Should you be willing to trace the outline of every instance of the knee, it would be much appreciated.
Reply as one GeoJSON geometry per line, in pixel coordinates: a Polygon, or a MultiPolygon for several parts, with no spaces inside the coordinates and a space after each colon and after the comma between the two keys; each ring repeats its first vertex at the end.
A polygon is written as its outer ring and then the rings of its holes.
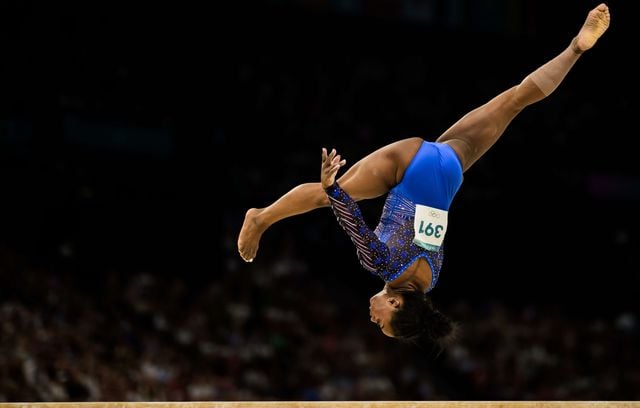
{"type": "Polygon", "coordinates": [[[319,207],[327,207],[330,205],[329,200],[326,194],[323,190],[323,194],[317,197],[315,203],[316,206],[319,207]]]}

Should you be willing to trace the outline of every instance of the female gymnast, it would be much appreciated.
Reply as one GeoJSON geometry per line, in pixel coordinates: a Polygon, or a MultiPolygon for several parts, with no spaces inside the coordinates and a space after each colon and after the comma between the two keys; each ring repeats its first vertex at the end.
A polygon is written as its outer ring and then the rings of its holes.
{"type": "Polygon", "coordinates": [[[330,206],[340,224],[355,245],[358,258],[363,268],[380,277],[385,283],[383,289],[370,299],[370,317],[385,335],[418,343],[426,341],[442,346],[454,335],[456,324],[434,308],[426,295],[437,283],[443,258],[443,241],[447,227],[447,211],[462,182],[463,175],[501,136],[510,122],[526,107],[545,98],[557,88],[582,53],[592,48],[608,28],[610,21],[608,6],[602,3],[590,11],[582,27],[565,50],[524,78],[521,82],[465,115],[432,143],[417,137],[404,139],[381,148],[361,159],[336,180],[337,171],[347,163],[335,150],[322,149],[321,182],[298,185],[266,208],[252,208],[247,211],[238,239],[238,250],[244,261],[251,262],[255,258],[262,234],[273,224],[283,219],[319,208],[330,206]],[[367,228],[356,201],[376,198],[388,194],[379,223],[374,232],[367,228]]]}

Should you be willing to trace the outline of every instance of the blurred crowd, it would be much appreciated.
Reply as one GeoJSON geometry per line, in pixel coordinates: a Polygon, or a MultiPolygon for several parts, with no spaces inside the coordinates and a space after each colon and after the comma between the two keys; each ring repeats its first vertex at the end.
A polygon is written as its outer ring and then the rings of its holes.
{"type": "Polygon", "coordinates": [[[96,276],[78,276],[58,267],[56,271],[31,265],[15,252],[3,247],[0,261],[0,401],[88,401],[111,400],[143,401],[182,400],[435,400],[458,399],[552,400],[632,400],[640,398],[639,333],[636,311],[621,311],[615,315],[575,316],[556,308],[536,306],[514,307],[500,301],[470,302],[458,298],[440,306],[461,324],[461,335],[455,344],[441,353],[399,343],[381,335],[368,319],[365,298],[358,303],[348,289],[331,287],[312,277],[309,266],[289,255],[279,254],[274,262],[254,268],[244,267],[231,252],[226,260],[227,269],[216,273],[216,278],[196,285],[175,276],[155,275],[146,271],[114,271],[96,276]]]}

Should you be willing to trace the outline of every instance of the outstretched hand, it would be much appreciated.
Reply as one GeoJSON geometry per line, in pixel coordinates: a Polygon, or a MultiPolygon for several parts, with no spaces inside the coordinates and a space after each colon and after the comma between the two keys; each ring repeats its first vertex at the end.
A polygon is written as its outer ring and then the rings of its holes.
{"type": "Polygon", "coordinates": [[[336,175],[339,169],[346,164],[346,160],[341,160],[341,156],[337,153],[335,149],[332,149],[328,154],[326,148],[322,148],[322,155],[321,178],[321,184],[324,189],[328,188],[334,184],[336,175]]]}

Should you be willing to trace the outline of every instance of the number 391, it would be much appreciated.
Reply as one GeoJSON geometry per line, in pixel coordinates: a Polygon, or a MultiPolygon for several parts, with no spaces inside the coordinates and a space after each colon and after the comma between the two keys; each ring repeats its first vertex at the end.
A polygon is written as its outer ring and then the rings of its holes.
{"type": "Polygon", "coordinates": [[[418,233],[420,234],[424,234],[427,236],[432,236],[432,235],[436,238],[440,238],[441,236],[442,230],[445,228],[441,225],[437,224],[436,223],[435,228],[432,223],[428,223],[425,228],[424,223],[424,221],[421,221],[418,233]]]}

